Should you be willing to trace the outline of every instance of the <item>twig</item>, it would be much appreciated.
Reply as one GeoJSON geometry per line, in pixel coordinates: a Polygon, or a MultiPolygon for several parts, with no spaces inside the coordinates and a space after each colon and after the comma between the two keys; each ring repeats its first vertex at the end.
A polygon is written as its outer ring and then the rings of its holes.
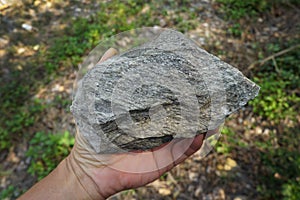
{"type": "Polygon", "coordinates": [[[273,56],[272,60],[275,67],[276,72],[279,73],[280,73],[280,71],[277,64],[276,60],[273,56]]]}
{"type": "Polygon", "coordinates": [[[298,44],[296,45],[291,47],[283,50],[272,55],[267,57],[262,60],[256,61],[251,64],[247,69],[247,71],[249,71],[254,68],[259,64],[259,65],[263,65],[265,63],[270,60],[275,60],[276,57],[280,56],[289,52],[295,49],[300,47],[300,44],[298,44]]]}
{"type": "Polygon", "coordinates": [[[299,10],[296,6],[289,2],[286,2],[287,5],[299,12],[300,12],[300,8],[299,10]]]}

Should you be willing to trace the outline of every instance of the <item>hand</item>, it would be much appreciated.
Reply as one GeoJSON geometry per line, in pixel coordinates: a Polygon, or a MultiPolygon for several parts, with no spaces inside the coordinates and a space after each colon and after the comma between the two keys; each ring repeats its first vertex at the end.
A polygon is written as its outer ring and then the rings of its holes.
{"type": "MultiPolygon", "coordinates": [[[[200,148],[204,139],[204,135],[199,135],[192,139],[175,139],[168,143],[149,151],[125,153],[106,155],[94,153],[93,149],[87,143],[80,133],[76,133],[76,143],[68,159],[69,164],[77,177],[86,177],[84,178],[78,178],[90,197],[97,199],[103,198],[104,199],[120,191],[127,189],[139,187],[151,182],[160,177],[164,173],[168,171],[178,164],[182,162],[200,148]]],[[[117,54],[117,50],[110,48],[103,56],[99,62],[102,62],[117,54]]]]}

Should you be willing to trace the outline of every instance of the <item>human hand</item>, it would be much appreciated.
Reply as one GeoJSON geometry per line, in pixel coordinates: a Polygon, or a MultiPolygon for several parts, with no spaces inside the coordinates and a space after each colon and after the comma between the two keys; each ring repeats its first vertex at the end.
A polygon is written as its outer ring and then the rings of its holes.
{"type": "MultiPolygon", "coordinates": [[[[202,134],[190,139],[175,139],[166,144],[151,150],[147,151],[133,152],[113,154],[96,154],[81,134],[77,131],[75,144],[71,153],[67,159],[68,164],[80,183],[87,193],[92,199],[104,199],[122,190],[143,186],[155,180],[194,153],[199,150],[205,138],[205,134],[202,134]]],[[[110,48],[103,56],[99,62],[102,62],[117,54],[117,50],[110,48]]]]}

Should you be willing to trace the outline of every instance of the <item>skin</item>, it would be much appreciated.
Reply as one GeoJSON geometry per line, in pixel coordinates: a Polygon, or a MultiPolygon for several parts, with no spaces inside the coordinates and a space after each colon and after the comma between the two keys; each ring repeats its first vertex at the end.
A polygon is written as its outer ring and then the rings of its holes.
{"type": "MultiPolygon", "coordinates": [[[[168,143],[154,149],[147,151],[134,152],[114,154],[113,155],[105,154],[98,154],[94,153],[80,133],[77,131],[75,144],[69,156],[62,161],[49,175],[36,184],[22,196],[19,198],[20,200],[37,199],[95,199],[100,200],[105,199],[123,190],[140,187],[145,185],[157,179],[163,174],[182,162],[191,155],[200,149],[206,134],[199,135],[191,139],[175,139],[168,143]]],[[[117,50],[110,48],[103,56],[99,62],[103,62],[113,56],[117,54],[117,50]]]]}

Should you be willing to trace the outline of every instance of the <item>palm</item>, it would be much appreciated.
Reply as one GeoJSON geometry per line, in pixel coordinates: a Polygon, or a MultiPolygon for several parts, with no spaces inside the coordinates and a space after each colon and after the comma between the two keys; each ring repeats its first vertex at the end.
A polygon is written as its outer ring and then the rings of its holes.
{"type": "Polygon", "coordinates": [[[148,184],[158,178],[164,173],[168,171],[194,153],[201,147],[205,135],[196,136],[194,139],[180,139],[174,140],[167,144],[152,150],[143,152],[127,153],[108,155],[98,154],[92,153],[82,140],[77,134],[77,142],[73,152],[75,159],[83,170],[93,181],[99,188],[103,188],[103,180],[109,180],[109,182],[105,183],[106,189],[105,189],[108,194],[113,194],[125,189],[134,188],[148,184]]]}

